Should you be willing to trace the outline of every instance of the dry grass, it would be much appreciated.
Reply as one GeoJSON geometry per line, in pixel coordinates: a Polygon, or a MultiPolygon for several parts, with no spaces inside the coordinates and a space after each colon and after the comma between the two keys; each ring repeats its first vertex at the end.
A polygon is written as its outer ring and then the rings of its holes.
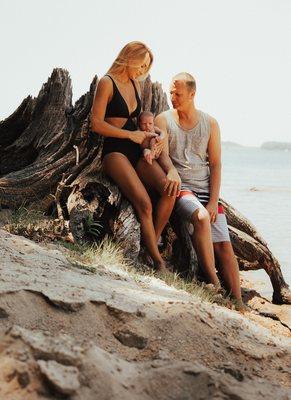
{"type": "MultiPolygon", "coordinates": [[[[68,258],[72,265],[80,269],[84,269],[92,273],[96,272],[99,265],[114,265],[123,269],[135,282],[144,282],[144,278],[158,278],[165,282],[168,286],[184,291],[190,294],[194,297],[210,303],[215,303],[229,307],[231,302],[229,298],[209,289],[199,282],[187,280],[180,277],[178,273],[169,271],[166,273],[159,273],[150,268],[140,264],[136,265],[130,260],[125,258],[121,247],[110,238],[106,237],[98,244],[75,244],[64,242],[58,242],[63,246],[67,248],[69,252],[68,258]]],[[[10,219],[4,228],[11,233],[18,234],[34,239],[42,238],[44,230],[48,228],[49,219],[44,216],[42,212],[30,209],[23,206],[12,213],[10,219]]]]}
{"type": "Polygon", "coordinates": [[[92,272],[96,272],[98,265],[117,265],[122,268],[126,270],[131,267],[131,262],[124,257],[123,253],[121,248],[109,238],[105,237],[99,244],[75,244],[63,242],[59,242],[62,246],[66,247],[69,251],[69,259],[75,266],[79,266],[92,272]]]}
{"type": "Polygon", "coordinates": [[[139,265],[137,269],[132,261],[124,257],[121,247],[117,243],[113,242],[110,238],[106,237],[100,244],[87,245],[89,244],[81,245],[66,243],[62,243],[70,252],[70,260],[76,267],[85,269],[91,272],[96,272],[98,268],[98,265],[115,265],[122,269],[136,282],[144,282],[146,278],[157,278],[162,280],[169,286],[186,292],[193,296],[196,299],[229,307],[230,303],[230,299],[208,288],[202,283],[195,281],[186,280],[180,277],[178,273],[169,271],[165,273],[159,273],[143,265],[139,265]]]}
{"type": "Polygon", "coordinates": [[[9,232],[17,235],[21,235],[37,242],[52,241],[61,238],[66,238],[69,232],[68,227],[68,222],[64,221],[44,215],[44,212],[33,208],[29,208],[22,206],[15,210],[9,213],[7,217],[3,228],[9,232]]]}

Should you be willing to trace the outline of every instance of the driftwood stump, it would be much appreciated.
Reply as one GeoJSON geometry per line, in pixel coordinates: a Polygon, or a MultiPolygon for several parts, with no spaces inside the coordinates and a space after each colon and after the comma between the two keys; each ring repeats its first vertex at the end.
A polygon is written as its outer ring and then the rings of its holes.
{"type": "MultiPolygon", "coordinates": [[[[99,239],[109,234],[121,244],[126,254],[136,261],[140,248],[140,227],[134,211],[129,203],[120,193],[116,186],[102,175],[100,157],[103,142],[102,137],[95,133],[89,135],[90,127],[90,111],[97,82],[97,76],[93,79],[89,91],[85,94],[73,105],[71,80],[67,71],[62,69],[55,69],[49,79],[42,87],[36,99],[28,96],[11,116],[0,123],[0,207],[17,208],[24,204],[36,205],[47,212],[55,212],[58,219],[67,222],[75,240],[80,242],[95,240],[97,235],[99,239]]],[[[273,300],[277,303],[291,303],[290,290],[284,279],[278,262],[269,250],[265,241],[260,237],[255,228],[249,221],[230,205],[224,202],[233,245],[241,270],[264,268],[271,280],[274,291],[273,300]]],[[[198,270],[197,258],[189,237],[186,226],[176,219],[174,214],[170,223],[172,231],[171,242],[168,247],[178,269],[184,275],[197,276],[198,270]]],[[[148,78],[142,86],[143,110],[150,110],[156,115],[169,108],[166,97],[159,83],[154,83],[148,78]]]]}

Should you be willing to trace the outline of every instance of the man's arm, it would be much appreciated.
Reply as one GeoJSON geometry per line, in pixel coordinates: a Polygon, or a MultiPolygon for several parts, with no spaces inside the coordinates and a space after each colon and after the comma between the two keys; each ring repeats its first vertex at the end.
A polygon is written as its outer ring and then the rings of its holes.
{"type": "Polygon", "coordinates": [[[221,152],[220,131],[219,126],[216,120],[211,117],[210,126],[210,138],[208,144],[208,151],[210,174],[210,198],[208,203],[206,207],[210,215],[211,222],[215,222],[217,214],[217,210],[220,190],[221,180],[221,152]]]}
{"type": "Polygon", "coordinates": [[[181,186],[181,180],[178,173],[171,160],[169,156],[168,136],[166,120],[163,113],[158,115],[155,119],[155,125],[159,128],[165,133],[165,137],[161,140],[164,142],[163,150],[159,157],[159,163],[167,175],[167,180],[164,189],[168,191],[168,195],[178,196],[180,192],[181,186]]]}

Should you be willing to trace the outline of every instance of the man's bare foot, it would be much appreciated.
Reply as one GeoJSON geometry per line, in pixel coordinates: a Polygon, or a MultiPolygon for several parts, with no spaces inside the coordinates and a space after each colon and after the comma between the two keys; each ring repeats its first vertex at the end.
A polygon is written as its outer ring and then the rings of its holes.
{"type": "Polygon", "coordinates": [[[246,304],[245,305],[241,299],[239,300],[236,299],[234,300],[235,310],[243,314],[247,312],[250,312],[251,310],[246,304]]]}

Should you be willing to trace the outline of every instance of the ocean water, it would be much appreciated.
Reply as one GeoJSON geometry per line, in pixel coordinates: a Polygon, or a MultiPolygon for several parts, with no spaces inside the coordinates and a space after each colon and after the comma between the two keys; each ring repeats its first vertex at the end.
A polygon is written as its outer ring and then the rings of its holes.
{"type": "MultiPolygon", "coordinates": [[[[251,221],[268,244],[270,249],[279,261],[285,279],[291,287],[291,151],[264,150],[259,148],[245,147],[239,147],[223,145],[222,150],[222,161],[223,167],[221,193],[221,197],[230,203],[251,221]]],[[[247,272],[247,276],[261,284],[260,292],[268,297],[272,294],[272,289],[267,275],[264,270],[247,272]]]]}

